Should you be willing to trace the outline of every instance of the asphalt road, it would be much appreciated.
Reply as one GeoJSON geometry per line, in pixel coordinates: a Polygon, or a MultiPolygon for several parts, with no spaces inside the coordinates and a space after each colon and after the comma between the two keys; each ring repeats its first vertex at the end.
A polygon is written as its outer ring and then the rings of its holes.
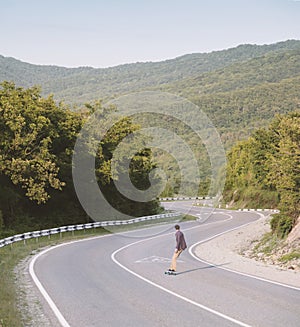
{"type": "MultiPolygon", "coordinates": [[[[221,269],[229,263],[225,261],[220,267],[212,266],[198,260],[191,251],[185,250],[180,257],[177,264],[178,276],[170,276],[163,274],[169,265],[175,246],[174,223],[167,225],[160,225],[142,230],[91,239],[54,248],[38,257],[32,266],[39,286],[48,298],[63,326],[81,327],[102,326],[143,327],[181,326],[261,326],[265,327],[300,326],[300,289],[278,285],[221,269]]],[[[193,208],[190,213],[198,215],[200,222],[179,222],[189,247],[198,242],[258,219],[259,215],[254,212],[236,212],[198,208],[193,208]]],[[[175,205],[182,210],[188,205],[183,202],[175,205]]]]}

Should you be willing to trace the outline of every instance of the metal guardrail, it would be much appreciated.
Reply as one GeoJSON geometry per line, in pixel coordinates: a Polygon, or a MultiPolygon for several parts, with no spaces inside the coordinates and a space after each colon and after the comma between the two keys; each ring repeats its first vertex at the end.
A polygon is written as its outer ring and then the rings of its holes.
{"type": "Polygon", "coordinates": [[[276,209],[250,209],[244,208],[246,209],[238,209],[238,211],[241,211],[246,212],[244,211],[252,212],[256,211],[261,212],[267,211],[269,212],[280,213],[280,210],[276,209]]]}
{"type": "Polygon", "coordinates": [[[216,197],[211,197],[207,196],[205,197],[200,196],[196,197],[170,197],[160,198],[160,201],[172,201],[189,200],[208,200],[213,199],[216,197]]]}
{"type": "MultiPolygon", "coordinates": [[[[60,233],[91,229],[91,228],[106,227],[111,226],[126,225],[144,221],[151,220],[166,218],[176,217],[182,214],[178,212],[174,212],[176,213],[171,213],[147,216],[138,217],[133,219],[127,220],[111,221],[97,222],[84,224],[64,226],[56,228],[49,229],[45,229],[38,231],[28,232],[21,234],[14,235],[0,240],[0,248],[14,243],[20,241],[25,241],[29,239],[42,237],[45,236],[49,236],[60,233]]],[[[165,198],[159,199],[162,201],[190,200],[213,199],[210,197],[176,198],[165,198]]],[[[274,209],[240,209],[237,211],[268,211],[276,213],[281,211],[274,209]]]]}
{"type": "Polygon", "coordinates": [[[56,228],[48,229],[44,229],[39,231],[27,232],[22,234],[18,234],[10,237],[5,238],[0,240],[0,248],[11,244],[20,241],[26,241],[27,239],[38,238],[44,236],[52,236],[50,235],[66,232],[71,232],[80,230],[84,230],[94,228],[112,226],[116,226],[132,224],[144,221],[159,219],[166,218],[176,217],[182,214],[178,212],[170,213],[147,216],[138,217],[133,219],[128,220],[110,221],[96,222],[84,224],[64,226],[56,228]]]}

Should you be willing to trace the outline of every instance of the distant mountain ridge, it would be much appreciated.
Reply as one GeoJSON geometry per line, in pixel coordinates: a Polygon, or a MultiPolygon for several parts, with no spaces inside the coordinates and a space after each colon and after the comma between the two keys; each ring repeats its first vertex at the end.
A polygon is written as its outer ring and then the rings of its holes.
{"type": "Polygon", "coordinates": [[[56,66],[51,66],[35,65],[23,62],[13,58],[4,57],[0,55],[0,81],[6,80],[15,82],[17,86],[29,87],[35,85],[40,85],[44,95],[50,94],[54,94],[56,99],[65,101],[69,103],[75,103],[79,104],[100,98],[104,99],[130,92],[161,87],[187,79],[192,78],[196,79],[201,74],[214,72],[232,65],[245,63],[250,60],[278,52],[295,51],[300,51],[300,41],[296,40],[290,40],[268,45],[252,45],[248,44],[242,45],[226,50],[203,53],[188,54],[180,57],[159,62],[150,62],[126,64],[108,68],[96,68],[88,67],[68,68],[56,66]]]}
{"type": "MultiPolygon", "coordinates": [[[[55,99],[70,104],[73,110],[80,108],[86,103],[101,99],[104,103],[109,100],[129,93],[148,90],[167,92],[181,96],[189,100],[208,116],[218,131],[225,149],[228,150],[238,141],[248,138],[255,129],[267,127],[276,114],[284,114],[294,111],[300,111],[300,41],[294,40],[290,40],[269,45],[241,45],[232,49],[199,54],[189,54],[177,58],[159,62],[151,62],[128,64],[107,68],[95,68],[89,67],[67,68],[63,67],[34,65],[22,62],[13,58],[6,58],[0,55],[0,81],[13,81],[17,86],[28,87],[35,85],[40,85],[44,96],[53,94],[55,99]]],[[[200,194],[206,194],[210,173],[210,162],[202,144],[184,124],[173,123],[166,117],[162,118],[158,115],[155,122],[157,126],[166,119],[168,128],[172,128],[179,135],[189,142],[189,146],[195,149],[195,156],[198,160],[202,179],[200,194]]],[[[166,189],[165,196],[169,196],[177,188],[180,177],[174,158],[163,153],[156,153],[157,164],[166,171],[170,183],[166,189]]],[[[172,140],[165,138],[165,142],[173,152],[180,151],[184,157],[184,152],[172,147],[172,140]]],[[[192,113],[187,109],[185,113],[186,118],[193,119],[189,117],[192,113]]],[[[186,172],[192,171],[187,167],[186,172]]]]}
{"type": "Polygon", "coordinates": [[[241,45],[230,49],[208,53],[188,54],[180,57],[159,62],[151,62],[128,64],[107,68],[99,68],[85,67],[71,68],[35,65],[22,62],[13,58],[6,58],[0,55],[0,81],[13,81],[17,86],[28,87],[35,85],[40,85],[44,96],[52,94],[57,101],[63,101],[72,105],[75,110],[86,103],[101,99],[104,103],[108,100],[129,93],[147,90],[164,91],[181,96],[191,101],[207,114],[219,131],[226,148],[230,148],[236,141],[247,138],[255,128],[266,126],[276,114],[281,114],[300,109],[300,40],[289,40],[269,45],[241,45]]]}

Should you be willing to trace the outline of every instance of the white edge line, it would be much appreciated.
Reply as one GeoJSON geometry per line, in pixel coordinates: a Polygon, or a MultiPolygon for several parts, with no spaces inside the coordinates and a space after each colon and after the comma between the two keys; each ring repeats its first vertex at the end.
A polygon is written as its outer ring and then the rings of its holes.
{"type": "MultiPolygon", "coordinates": [[[[57,318],[62,327],[67,327],[71,327],[70,326],[61,313],[41,283],[37,277],[34,270],[34,265],[36,261],[40,256],[44,254],[50,250],[52,250],[52,248],[45,250],[40,253],[33,258],[30,263],[29,268],[29,272],[34,282],[44,298],[50,307],[57,318]]],[[[54,248],[55,248],[59,246],[55,246],[54,248]]]]}
{"type": "MultiPolygon", "coordinates": [[[[216,268],[224,270],[233,273],[251,278],[283,287],[293,289],[299,291],[300,291],[300,288],[298,287],[282,283],[271,280],[253,275],[237,271],[229,268],[221,267],[210,262],[205,260],[201,259],[193,253],[193,249],[197,246],[201,244],[209,241],[225,234],[241,228],[251,224],[255,222],[251,222],[234,228],[229,230],[215,235],[211,237],[201,241],[194,244],[189,248],[189,252],[192,257],[198,261],[212,266],[216,268]]],[[[263,215],[256,213],[259,214],[262,218],[263,215]]]]}
{"type": "Polygon", "coordinates": [[[42,251],[38,254],[34,256],[29,265],[29,272],[35,284],[46,301],[61,325],[63,327],[70,327],[69,323],[66,320],[62,314],[59,310],[50,296],[47,292],[38,278],[35,273],[34,269],[34,265],[37,259],[41,256],[48,252],[57,248],[60,247],[75,243],[80,242],[86,241],[99,238],[111,236],[113,234],[108,234],[110,235],[105,235],[93,237],[85,239],[68,242],[54,246],[53,246],[42,251]]]}
{"type": "MultiPolygon", "coordinates": [[[[136,242],[132,243],[121,248],[112,253],[111,258],[117,265],[126,271],[138,278],[149,284],[162,290],[163,291],[168,293],[178,298],[198,307],[206,311],[211,313],[224,319],[232,322],[240,326],[246,327],[250,327],[250,325],[244,323],[222,313],[201,304],[181,295],[170,290],[160,285],[155,283],[136,273],[120,263],[116,258],[116,255],[123,250],[129,247],[145,241],[151,240],[160,237],[165,236],[172,233],[168,233],[168,234],[161,235],[149,238],[145,240],[140,240],[136,242]]],[[[195,226],[197,227],[195,227],[189,229],[199,228],[199,226],[195,226]]]]}
{"type": "MultiPolygon", "coordinates": [[[[41,251],[41,252],[33,257],[30,262],[29,267],[29,273],[33,281],[51,309],[58,320],[62,327],[70,327],[69,323],[66,320],[62,314],[59,310],[50,296],[47,292],[38,278],[35,273],[34,268],[37,259],[41,256],[48,252],[57,248],[75,243],[81,242],[88,241],[99,238],[108,237],[117,234],[109,234],[107,235],[103,235],[84,239],[72,241],[68,241],[68,242],[56,245],[41,251]]],[[[169,233],[167,234],[160,235],[153,237],[154,238],[167,235],[173,233],[169,233]]],[[[191,229],[200,227],[198,226],[194,227],[191,228],[191,229]]],[[[220,223],[218,222],[214,222],[210,224],[220,223]]],[[[132,243],[135,244],[142,241],[137,241],[139,242],[132,243]]],[[[231,218],[224,220],[226,221],[231,219],[231,218]]],[[[124,232],[127,233],[131,233],[129,232],[124,232]]]]}
{"type": "MultiPolygon", "coordinates": [[[[46,253],[59,247],[79,242],[88,241],[94,239],[106,237],[111,236],[116,234],[110,234],[108,235],[98,236],[85,239],[68,242],[51,247],[42,251],[38,255],[34,256],[30,263],[29,268],[29,272],[34,282],[41,293],[57,318],[60,323],[62,327],[70,327],[70,326],[53,301],[39,280],[35,273],[34,268],[35,263],[38,258],[46,253]]],[[[130,270],[124,266],[115,259],[115,255],[120,251],[130,246],[138,243],[144,241],[163,236],[173,233],[169,233],[167,234],[159,235],[145,240],[141,240],[137,242],[132,243],[114,252],[111,256],[112,260],[122,268],[139,278],[147,282],[152,285],[161,289],[167,292],[201,308],[207,311],[236,323],[241,326],[248,327],[250,326],[214,310],[204,306],[194,301],[184,297],[161,286],[152,282],[130,270]]],[[[254,276],[242,273],[226,268],[218,267],[195,256],[191,251],[195,246],[202,243],[238,228],[245,226],[243,225],[228,231],[221,233],[210,238],[197,243],[191,246],[188,252],[197,260],[216,267],[217,268],[227,270],[231,272],[253,278],[259,279],[268,282],[286,287],[292,288],[300,291],[300,289],[287,285],[278,283],[264,279],[254,276]]],[[[224,221],[209,223],[212,224],[221,223],[232,219],[232,216],[226,213],[224,214],[230,216],[230,218],[224,221]]],[[[196,226],[189,229],[197,228],[200,226],[196,226]]]]}

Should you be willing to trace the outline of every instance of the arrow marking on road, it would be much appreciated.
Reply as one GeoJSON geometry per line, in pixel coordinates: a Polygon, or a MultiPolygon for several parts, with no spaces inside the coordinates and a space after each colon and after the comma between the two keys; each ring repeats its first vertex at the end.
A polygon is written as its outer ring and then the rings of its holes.
{"type": "MultiPolygon", "coordinates": [[[[135,263],[170,263],[172,259],[163,257],[155,256],[151,256],[149,257],[148,257],[135,261],[135,263]]],[[[181,260],[177,260],[177,262],[184,262],[181,260]]]]}

